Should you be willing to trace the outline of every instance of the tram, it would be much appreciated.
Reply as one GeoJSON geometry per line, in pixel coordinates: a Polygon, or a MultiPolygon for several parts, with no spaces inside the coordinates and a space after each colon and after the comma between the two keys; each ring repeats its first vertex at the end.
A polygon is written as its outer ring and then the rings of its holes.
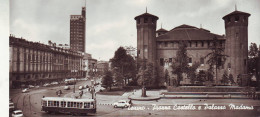
{"type": "Polygon", "coordinates": [[[68,85],[75,85],[76,83],[76,79],[74,78],[70,78],[72,79],[65,79],[65,84],[68,85]]]}
{"type": "Polygon", "coordinates": [[[41,103],[42,107],[42,111],[44,111],[48,113],[68,113],[74,115],[86,115],[89,113],[96,113],[96,100],[94,99],[79,99],[63,97],[44,97],[43,99],[42,97],[41,103]]]}

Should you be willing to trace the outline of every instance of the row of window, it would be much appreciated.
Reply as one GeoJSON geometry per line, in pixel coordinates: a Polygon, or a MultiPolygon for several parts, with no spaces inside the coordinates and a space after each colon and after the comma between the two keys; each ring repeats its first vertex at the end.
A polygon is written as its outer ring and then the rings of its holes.
{"type": "Polygon", "coordinates": [[[91,105],[93,109],[94,107],[94,103],[92,102],[73,102],[59,101],[43,101],[42,106],[51,107],[60,107],[75,108],[91,108],[91,105]]]}
{"type": "MultiPolygon", "coordinates": [[[[212,42],[206,41],[208,42],[200,41],[195,41],[193,42],[188,42],[187,46],[190,47],[205,47],[206,44],[208,45],[206,47],[210,47],[214,44],[212,42]]],[[[178,44],[180,43],[176,42],[161,42],[156,45],[160,48],[165,47],[178,47],[178,44]]],[[[220,46],[223,47],[224,47],[224,44],[221,40],[220,42],[220,46]]]]}
{"type": "MultiPolygon", "coordinates": [[[[143,19],[143,23],[149,23],[149,22],[153,24],[154,24],[156,20],[154,18],[150,18],[146,17],[144,18],[143,19]],[[149,20],[150,19],[150,22],[149,20]]],[[[141,23],[141,19],[139,17],[137,20],[137,24],[140,24],[141,23]]]]}
{"type": "MultiPolygon", "coordinates": [[[[173,58],[160,58],[160,66],[165,66],[165,64],[171,63],[175,62],[173,60],[173,58]]],[[[204,58],[200,58],[200,64],[204,64],[204,58]]],[[[192,63],[192,58],[188,58],[188,63],[192,63]]]]}
{"type": "MultiPolygon", "coordinates": [[[[234,22],[239,22],[241,19],[243,23],[244,22],[247,20],[247,16],[239,17],[240,16],[235,16],[234,18],[234,22]]],[[[227,23],[230,23],[231,22],[231,18],[229,17],[226,19],[227,23]]]]}
{"type": "MultiPolygon", "coordinates": [[[[82,60],[78,59],[79,61],[78,61],[74,58],[67,58],[66,56],[62,55],[53,54],[49,53],[45,53],[41,51],[35,52],[37,51],[33,51],[33,50],[29,52],[28,49],[24,49],[20,48],[19,51],[15,47],[11,49],[10,50],[10,72],[18,72],[37,71],[46,71],[61,70],[65,70],[72,69],[72,67],[76,65],[80,65],[80,61],[82,60]]],[[[79,69],[81,68],[76,67],[79,69]]]]}

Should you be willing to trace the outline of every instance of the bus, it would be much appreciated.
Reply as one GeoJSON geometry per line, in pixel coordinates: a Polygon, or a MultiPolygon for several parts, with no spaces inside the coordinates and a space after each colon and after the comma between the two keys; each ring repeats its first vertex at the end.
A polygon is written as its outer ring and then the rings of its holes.
{"type": "Polygon", "coordinates": [[[76,83],[76,79],[75,78],[71,78],[69,79],[65,79],[65,84],[68,85],[75,85],[76,83]]]}
{"type": "Polygon", "coordinates": [[[43,97],[41,101],[42,111],[44,111],[47,113],[65,113],[75,115],[86,115],[89,113],[96,113],[96,100],[94,99],[79,99],[63,97],[43,97]]]}

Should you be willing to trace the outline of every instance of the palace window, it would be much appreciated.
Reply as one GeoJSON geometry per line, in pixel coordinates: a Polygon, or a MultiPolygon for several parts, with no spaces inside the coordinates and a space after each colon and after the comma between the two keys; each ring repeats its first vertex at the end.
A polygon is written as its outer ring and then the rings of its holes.
{"type": "Polygon", "coordinates": [[[228,68],[231,68],[231,63],[228,63],[228,68]]]}
{"type": "Polygon", "coordinates": [[[137,19],[137,24],[140,24],[140,18],[137,19]]]}
{"type": "Polygon", "coordinates": [[[204,58],[200,58],[200,64],[204,64],[204,58]]]}
{"type": "Polygon", "coordinates": [[[164,59],[162,58],[160,58],[160,66],[164,66],[164,59]]]}
{"type": "Polygon", "coordinates": [[[155,22],[153,18],[152,19],[152,24],[156,23],[155,22]]]}
{"type": "Polygon", "coordinates": [[[204,42],[202,40],[201,45],[203,48],[204,46],[204,42]]]}
{"type": "Polygon", "coordinates": [[[168,47],[168,42],[163,43],[165,44],[165,47],[168,47]]]}
{"type": "Polygon", "coordinates": [[[148,50],[148,46],[146,45],[144,45],[144,52],[147,52],[148,50]]]}
{"type": "Polygon", "coordinates": [[[192,63],[192,58],[189,58],[189,63],[192,63]]]}
{"type": "Polygon", "coordinates": [[[235,22],[238,22],[239,20],[239,16],[236,16],[235,18],[235,22]]]}
{"type": "Polygon", "coordinates": [[[144,23],[148,23],[148,18],[144,18],[144,23]]]}
{"type": "Polygon", "coordinates": [[[230,17],[228,17],[227,20],[228,23],[232,22],[231,21],[230,17]]]}
{"type": "Polygon", "coordinates": [[[169,62],[171,63],[172,62],[172,58],[169,58],[169,62]]]}

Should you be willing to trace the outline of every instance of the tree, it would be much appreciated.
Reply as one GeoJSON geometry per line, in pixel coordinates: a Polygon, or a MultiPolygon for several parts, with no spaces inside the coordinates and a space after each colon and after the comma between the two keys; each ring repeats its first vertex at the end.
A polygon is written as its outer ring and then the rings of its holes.
{"type": "Polygon", "coordinates": [[[187,42],[185,41],[180,41],[179,43],[179,47],[177,52],[176,54],[176,58],[174,58],[175,63],[173,64],[172,65],[172,73],[177,75],[177,86],[181,85],[180,84],[180,82],[183,78],[182,74],[185,73],[187,73],[188,67],[188,63],[187,48],[186,50],[187,46],[187,42]]]}
{"type": "Polygon", "coordinates": [[[152,63],[148,63],[143,65],[139,68],[138,76],[137,74],[138,80],[138,84],[147,87],[145,86],[152,85],[153,73],[154,68],[152,63]]]}
{"type": "Polygon", "coordinates": [[[220,42],[216,36],[215,36],[212,41],[213,45],[209,48],[211,48],[211,52],[204,57],[206,58],[210,58],[207,61],[207,65],[208,63],[210,67],[209,70],[211,73],[212,71],[212,75],[214,73],[213,70],[212,70],[215,65],[215,69],[216,83],[218,84],[217,70],[220,69],[221,66],[223,66],[226,60],[227,55],[225,55],[223,54],[224,50],[223,46],[222,48],[220,42]]]}
{"type": "Polygon", "coordinates": [[[229,80],[229,78],[226,70],[225,72],[224,70],[224,74],[223,72],[221,83],[225,84],[223,85],[228,84],[229,80]]]}
{"type": "Polygon", "coordinates": [[[196,73],[197,68],[201,65],[199,64],[201,63],[195,62],[193,65],[188,67],[187,71],[187,75],[193,85],[194,84],[194,80],[195,81],[197,76],[196,73]]]}
{"type": "Polygon", "coordinates": [[[228,79],[231,83],[232,84],[234,84],[234,82],[235,84],[234,79],[232,74],[229,74],[228,79]]]}
{"type": "Polygon", "coordinates": [[[166,68],[165,73],[165,77],[164,75],[165,81],[169,86],[170,84],[170,78],[168,70],[166,68]]]}
{"type": "Polygon", "coordinates": [[[199,81],[201,83],[205,81],[206,81],[206,75],[205,71],[201,70],[201,72],[200,70],[196,78],[196,81],[199,81]]]}
{"type": "Polygon", "coordinates": [[[249,52],[248,63],[248,73],[253,74],[257,71],[256,70],[257,65],[256,67],[258,56],[259,56],[258,53],[258,49],[256,43],[251,43],[250,48],[249,46],[249,50],[248,54],[249,52]]]}
{"type": "Polygon", "coordinates": [[[114,80],[118,86],[122,86],[123,82],[123,76],[121,72],[120,73],[120,69],[116,68],[113,69],[113,74],[114,80]]]}
{"type": "Polygon", "coordinates": [[[111,91],[111,87],[113,83],[112,71],[111,73],[111,71],[107,71],[105,74],[105,75],[102,79],[102,85],[104,85],[106,89],[109,88],[110,88],[111,91]]]}
{"type": "Polygon", "coordinates": [[[128,82],[130,78],[134,78],[136,73],[136,66],[135,61],[132,56],[128,55],[126,51],[123,47],[119,47],[115,52],[114,56],[111,60],[111,67],[114,69],[118,69],[114,71],[118,72],[113,76],[117,76],[114,78],[117,78],[116,82],[119,81],[120,81],[119,83],[121,84],[121,81],[124,81],[125,86],[128,79],[128,82]],[[117,79],[120,78],[122,79],[117,79]]]}

